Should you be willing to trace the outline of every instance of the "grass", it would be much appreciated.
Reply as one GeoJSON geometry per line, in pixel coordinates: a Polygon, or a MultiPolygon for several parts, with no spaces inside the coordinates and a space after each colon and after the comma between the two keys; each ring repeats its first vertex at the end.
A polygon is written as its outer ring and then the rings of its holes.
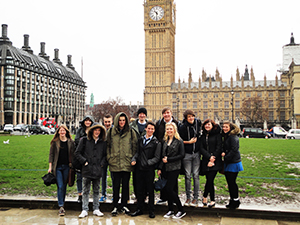
{"type": "MultiPolygon", "coordinates": [[[[285,201],[292,199],[294,194],[300,193],[299,181],[300,173],[299,164],[300,166],[299,140],[269,139],[240,139],[240,150],[244,167],[244,171],[239,173],[238,182],[241,197],[259,197],[276,198],[285,201]]],[[[0,136],[0,171],[0,194],[15,195],[50,196],[56,197],[56,185],[45,187],[41,178],[47,172],[48,166],[48,159],[50,143],[53,135],[31,135],[30,137],[18,136],[0,136]],[[10,144],[2,144],[8,139],[10,140],[10,144]]],[[[217,175],[215,182],[216,188],[216,196],[221,195],[228,196],[228,192],[224,175],[217,175]]],[[[179,191],[184,194],[185,188],[184,176],[179,176],[179,191]]],[[[69,196],[77,196],[76,185],[67,188],[69,196]]],[[[200,190],[203,190],[206,177],[200,176],[200,190]]],[[[107,193],[112,194],[112,183],[109,176],[107,193]]],[[[133,189],[131,184],[130,190],[132,194],[133,189]]]]}

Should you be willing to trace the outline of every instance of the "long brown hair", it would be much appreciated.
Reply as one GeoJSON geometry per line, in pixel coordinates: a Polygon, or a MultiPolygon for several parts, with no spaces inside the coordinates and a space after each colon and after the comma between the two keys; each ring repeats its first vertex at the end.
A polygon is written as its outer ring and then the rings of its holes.
{"type": "Polygon", "coordinates": [[[53,138],[50,143],[51,144],[59,140],[59,131],[62,127],[63,128],[66,130],[66,136],[67,138],[72,140],[72,137],[69,130],[68,129],[65,125],[60,125],[56,131],[53,138]]]}

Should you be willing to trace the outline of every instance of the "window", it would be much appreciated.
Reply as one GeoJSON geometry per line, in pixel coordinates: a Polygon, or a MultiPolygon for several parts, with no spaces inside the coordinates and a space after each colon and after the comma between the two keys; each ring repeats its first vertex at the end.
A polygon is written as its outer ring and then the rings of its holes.
{"type": "Polygon", "coordinates": [[[182,98],[185,99],[187,98],[187,94],[182,94],[182,98]]]}
{"type": "Polygon", "coordinates": [[[228,98],[229,96],[228,92],[227,94],[226,92],[224,95],[225,98],[228,98]]]}
{"type": "Polygon", "coordinates": [[[182,104],[182,108],[185,109],[187,108],[187,102],[183,102],[182,104]]]}
{"type": "Polygon", "coordinates": [[[175,109],[177,108],[177,103],[175,102],[172,103],[172,108],[175,109]]]}
{"type": "Polygon", "coordinates": [[[235,96],[237,98],[239,98],[240,97],[240,93],[236,93],[235,96]]]}
{"type": "Polygon", "coordinates": [[[214,98],[218,98],[218,93],[214,93],[214,98]]]}
{"type": "Polygon", "coordinates": [[[257,92],[257,97],[262,97],[262,93],[261,92],[257,92]]]}
{"type": "Polygon", "coordinates": [[[281,100],[280,103],[280,108],[285,108],[285,100],[281,100]]]}
{"type": "Polygon", "coordinates": [[[273,108],[274,107],[273,100],[269,100],[269,108],[273,108]]]}
{"type": "Polygon", "coordinates": [[[176,99],[177,95],[176,94],[172,94],[172,98],[175,99],[176,99]]]}
{"type": "Polygon", "coordinates": [[[269,111],[269,121],[273,121],[274,119],[273,111],[269,111]]]}
{"type": "Polygon", "coordinates": [[[193,98],[196,99],[197,99],[197,94],[193,94],[193,98]]]}
{"type": "Polygon", "coordinates": [[[214,108],[218,108],[218,101],[214,101],[214,108]]]}
{"type": "Polygon", "coordinates": [[[285,111],[280,111],[280,120],[285,120],[285,111]]]}
{"type": "Polygon", "coordinates": [[[269,92],[268,96],[271,97],[273,97],[273,92],[269,92]]]}
{"type": "Polygon", "coordinates": [[[240,101],[235,101],[235,108],[240,108],[240,101]]]}
{"type": "Polygon", "coordinates": [[[203,120],[206,120],[208,117],[208,113],[207,112],[203,112],[203,120]]]}
{"type": "Polygon", "coordinates": [[[204,93],[203,96],[203,98],[207,98],[207,93],[204,93]]]}
{"type": "Polygon", "coordinates": [[[280,91],[280,93],[279,91],[280,97],[285,97],[285,92],[284,91],[280,91]]]}
{"type": "Polygon", "coordinates": [[[246,97],[250,98],[251,96],[251,92],[247,92],[246,95],[246,97]]]}
{"type": "Polygon", "coordinates": [[[207,101],[203,101],[203,108],[208,108],[208,102],[207,101]]]}
{"type": "Polygon", "coordinates": [[[229,113],[230,112],[226,111],[224,113],[224,118],[225,120],[229,120],[229,113]]]}
{"type": "Polygon", "coordinates": [[[224,104],[224,108],[229,108],[229,101],[225,101],[224,104]]]}
{"type": "Polygon", "coordinates": [[[193,109],[197,109],[197,101],[193,101],[193,109]]]}
{"type": "Polygon", "coordinates": [[[214,112],[214,118],[215,120],[219,117],[218,112],[214,112]]]}

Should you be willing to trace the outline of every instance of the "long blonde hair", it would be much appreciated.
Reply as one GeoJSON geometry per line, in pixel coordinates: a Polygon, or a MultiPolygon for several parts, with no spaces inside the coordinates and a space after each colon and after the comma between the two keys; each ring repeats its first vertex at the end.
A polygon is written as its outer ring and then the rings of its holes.
{"type": "Polygon", "coordinates": [[[165,126],[165,131],[164,140],[167,141],[168,139],[168,135],[166,131],[168,125],[169,126],[173,126],[174,132],[175,130],[174,137],[179,140],[181,139],[179,134],[177,130],[177,125],[173,122],[169,123],[166,123],[165,126]]]}

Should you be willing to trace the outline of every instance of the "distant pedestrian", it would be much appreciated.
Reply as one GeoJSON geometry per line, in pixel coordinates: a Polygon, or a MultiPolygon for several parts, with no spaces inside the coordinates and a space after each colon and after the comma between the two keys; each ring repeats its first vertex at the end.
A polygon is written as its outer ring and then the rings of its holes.
{"type": "Polygon", "coordinates": [[[102,169],[104,164],[106,163],[106,144],[105,140],[106,134],[105,128],[99,124],[95,123],[88,129],[87,137],[83,137],[80,141],[75,153],[75,155],[83,166],[82,167],[83,193],[82,207],[82,211],[78,218],[83,218],[88,216],[89,206],[89,196],[91,185],[92,183],[93,189],[93,215],[99,216],[103,216],[103,213],[99,209],[100,179],[103,173],[102,169]]]}
{"type": "Polygon", "coordinates": [[[238,186],[236,182],[237,177],[239,172],[243,170],[239,148],[239,139],[237,135],[240,133],[240,129],[234,124],[228,121],[223,123],[222,138],[223,142],[223,148],[222,157],[224,157],[224,170],[226,179],[228,186],[230,197],[229,205],[228,203],[225,208],[235,209],[239,207],[240,205],[238,186]]]}
{"type": "Polygon", "coordinates": [[[49,166],[48,173],[52,172],[55,176],[57,181],[57,194],[59,210],[59,215],[64,217],[65,213],[64,206],[66,193],[68,174],[69,174],[69,170],[72,165],[69,159],[72,159],[74,152],[75,146],[71,136],[70,132],[65,125],[61,125],[56,131],[53,138],[50,143],[51,145],[49,155],[49,166]]]}
{"type": "Polygon", "coordinates": [[[169,218],[171,217],[175,219],[179,219],[185,216],[187,214],[184,210],[181,202],[179,198],[178,193],[173,189],[177,184],[179,175],[181,168],[181,161],[184,157],[185,151],[183,142],[178,133],[176,123],[172,122],[165,125],[166,129],[162,151],[162,160],[159,165],[158,170],[158,176],[160,176],[164,167],[165,177],[167,180],[166,186],[164,188],[167,194],[168,208],[168,212],[164,216],[164,218],[169,218]],[[174,211],[174,207],[173,203],[175,203],[177,207],[178,211],[175,216],[174,211]]]}

